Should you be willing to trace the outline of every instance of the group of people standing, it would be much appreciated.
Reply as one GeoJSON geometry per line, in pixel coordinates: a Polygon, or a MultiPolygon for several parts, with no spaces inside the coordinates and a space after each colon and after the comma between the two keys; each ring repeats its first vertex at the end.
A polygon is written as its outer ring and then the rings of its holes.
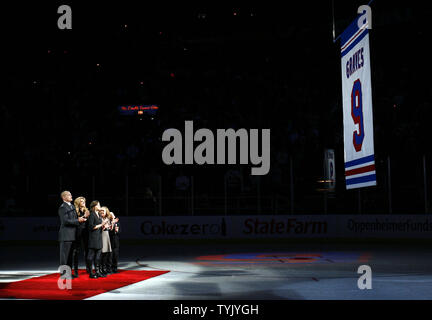
{"type": "Polygon", "coordinates": [[[59,239],[60,245],[60,266],[68,265],[73,272],[72,278],[78,278],[79,254],[83,252],[86,265],[86,270],[90,278],[106,277],[108,274],[117,273],[118,260],[119,254],[119,240],[120,226],[119,219],[106,207],[101,207],[99,201],[95,200],[91,202],[89,211],[86,206],[86,199],[83,197],[76,198],[72,205],[72,194],[68,191],[62,191],[61,196],[63,202],[58,211],[60,219],[59,239]]]}

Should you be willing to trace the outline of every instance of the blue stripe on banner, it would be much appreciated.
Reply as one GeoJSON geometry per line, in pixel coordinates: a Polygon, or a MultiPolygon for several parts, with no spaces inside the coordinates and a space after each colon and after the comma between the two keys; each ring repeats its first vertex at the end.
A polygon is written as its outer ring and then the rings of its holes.
{"type": "Polygon", "coordinates": [[[369,162],[374,161],[374,154],[361,158],[346,162],[345,163],[345,168],[348,168],[357,165],[369,162]]]}
{"type": "Polygon", "coordinates": [[[349,179],[346,179],[346,185],[349,185],[361,183],[372,181],[376,181],[376,174],[371,174],[373,175],[368,175],[366,176],[349,179]]]}
{"type": "Polygon", "coordinates": [[[358,31],[359,30],[358,23],[358,19],[359,19],[361,15],[358,15],[348,26],[342,33],[341,36],[341,48],[349,41],[351,37],[355,35],[358,31]]]}
{"type": "Polygon", "coordinates": [[[364,29],[366,30],[364,31],[358,36],[357,37],[341,54],[341,57],[343,57],[350,52],[351,49],[365,37],[368,33],[368,29],[364,29]]]}

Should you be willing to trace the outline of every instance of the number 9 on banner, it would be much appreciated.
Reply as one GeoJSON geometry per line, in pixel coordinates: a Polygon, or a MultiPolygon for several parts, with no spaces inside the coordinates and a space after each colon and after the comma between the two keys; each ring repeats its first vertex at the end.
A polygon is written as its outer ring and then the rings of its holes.
{"type": "Polygon", "coordinates": [[[357,152],[361,151],[364,138],[364,127],[363,114],[362,95],[362,91],[360,79],[358,79],[354,82],[351,94],[351,115],[354,121],[354,124],[358,125],[358,130],[353,131],[353,146],[357,152]]]}

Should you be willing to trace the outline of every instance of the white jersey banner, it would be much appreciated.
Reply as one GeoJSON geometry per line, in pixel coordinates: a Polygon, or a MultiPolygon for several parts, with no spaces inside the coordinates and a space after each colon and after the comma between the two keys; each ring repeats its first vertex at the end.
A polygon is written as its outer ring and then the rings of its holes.
{"type": "Polygon", "coordinates": [[[359,16],[341,35],[341,60],[342,82],[343,110],[344,138],[344,156],[345,168],[346,188],[351,189],[377,185],[376,184],[375,159],[374,154],[373,119],[369,43],[369,33],[366,24],[359,29],[358,20],[363,16],[359,16]]]}

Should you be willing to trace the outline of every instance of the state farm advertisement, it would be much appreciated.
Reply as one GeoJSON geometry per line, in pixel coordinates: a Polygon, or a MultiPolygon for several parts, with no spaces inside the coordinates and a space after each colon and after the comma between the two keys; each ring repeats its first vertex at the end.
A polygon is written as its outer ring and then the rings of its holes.
{"type": "MultiPolygon", "coordinates": [[[[262,236],[266,237],[273,236],[305,236],[309,237],[314,236],[321,236],[326,235],[330,232],[328,231],[334,226],[328,223],[328,219],[317,216],[283,217],[267,216],[256,216],[258,217],[233,218],[233,226],[232,235],[247,236],[262,236]],[[237,229],[241,226],[241,230],[237,229]]],[[[335,233],[335,230],[331,230],[330,233],[335,233]]]]}
{"type": "MultiPolygon", "coordinates": [[[[220,239],[285,238],[350,238],[354,239],[369,238],[432,238],[432,219],[427,215],[279,215],[257,216],[244,216],[148,216],[120,217],[122,231],[120,235],[121,239],[141,240],[148,239],[220,239]]],[[[56,241],[58,237],[59,219],[55,217],[44,217],[8,218],[0,218],[0,240],[45,240],[56,241]]]]}

